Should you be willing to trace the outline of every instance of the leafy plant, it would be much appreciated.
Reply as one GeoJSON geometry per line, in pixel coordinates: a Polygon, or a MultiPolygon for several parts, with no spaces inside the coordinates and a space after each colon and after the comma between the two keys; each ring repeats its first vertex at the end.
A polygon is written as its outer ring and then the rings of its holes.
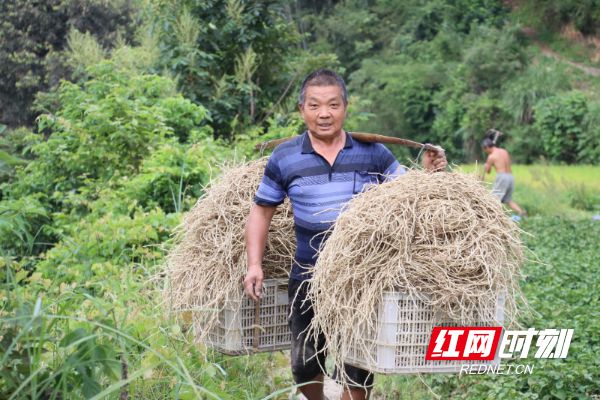
{"type": "Polygon", "coordinates": [[[600,193],[595,193],[584,185],[582,184],[570,184],[569,187],[568,196],[570,199],[570,204],[573,208],[586,211],[600,211],[600,193]]]}
{"type": "Polygon", "coordinates": [[[34,252],[34,249],[42,247],[38,242],[43,242],[43,238],[47,237],[42,230],[43,224],[48,221],[49,215],[47,211],[39,200],[41,196],[32,195],[19,198],[0,201],[0,250],[2,255],[15,254],[28,255],[34,252]]]}
{"type": "MultiPolygon", "coordinates": [[[[90,211],[89,204],[97,198],[101,185],[109,183],[114,191],[120,178],[141,172],[135,181],[137,185],[129,199],[138,201],[150,210],[158,204],[168,211],[182,208],[181,192],[189,186],[193,187],[192,195],[199,197],[201,185],[207,181],[211,162],[222,155],[220,145],[212,141],[210,128],[203,124],[210,119],[206,110],[175,93],[175,85],[170,79],[121,68],[112,61],[108,60],[88,68],[89,80],[79,84],[64,82],[58,91],[59,106],[54,113],[40,116],[39,129],[50,134],[46,141],[38,134],[35,141],[29,139],[28,147],[35,159],[16,171],[14,182],[4,185],[3,190],[13,202],[4,205],[16,204],[18,198],[35,198],[38,206],[44,208],[45,224],[53,219],[74,222],[90,211]],[[194,143],[189,149],[179,143],[194,143]]],[[[34,238],[40,232],[47,233],[43,241],[47,244],[63,233],[56,224],[42,225],[42,218],[32,218],[20,224],[12,217],[11,222],[5,226],[13,226],[18,237],[34,238]]],[[[19,253],[22,246],[10,240],[7,234],[3,243],[13,252],[19,253]]],[[[28,207],[18,213],[28,212],[28,207]]],[[[38,251],[46,247],[37,246],[38,251]]]]}
{"type": "Polygon", "coordinates": [[[588,105],[588,111],[583,122],[584,130],[578,142],[577,149],[579,163],[600,164],[600,102],[590,102],[588,105]]]}
{"type": "Polygon", "coordinates": [[[546,155],[552,160],[563,161],[570,163],[577,161],[578,157],[578,144],[583,134],[583,122],[587,112],[587,98],[580,92],[574,91],[561,96],[556,96],[550,97],[539,102],[535,108],[536,127],[539,132],[546,155]]]}
{"type": "Polygon", "coordinates": [[[151,27],[158,37],[161,54],[158,68],[168,70],[178,77],[179,87],[186,97],[197,103],[203,104],[211,113],[213,127],[217,136],[232,139],[232,124],[253,124],[264,118],[268,109],[281,95],[281,88],[295,77],[287,65],[288,57],[294,54],[299,35],[286,19],[282,2],[278,0],[241,2],[236,0],[199,2],[180,0],[174,3],[157,1],[152,3],[148,14],[151,21],[151,27]]]}

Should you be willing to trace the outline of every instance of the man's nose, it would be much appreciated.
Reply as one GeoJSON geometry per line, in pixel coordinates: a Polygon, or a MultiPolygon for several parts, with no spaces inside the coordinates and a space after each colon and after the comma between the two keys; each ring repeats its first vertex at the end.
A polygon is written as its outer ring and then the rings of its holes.
{"type": "Polygon", "coordinates": [[[330,113],[328,108],[326,107],[321,107],[318,109],[317,116],[319,118],[329,118],[331,117],[331,113],[330,113]]]}

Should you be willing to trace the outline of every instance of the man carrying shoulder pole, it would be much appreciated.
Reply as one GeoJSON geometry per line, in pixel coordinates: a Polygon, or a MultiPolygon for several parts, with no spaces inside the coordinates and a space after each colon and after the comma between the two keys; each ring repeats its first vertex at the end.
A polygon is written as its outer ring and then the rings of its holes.
{"type": "MultiPolygon", "coordinates": [[[[276,209],[288,195],[293,209],[297,248],[288,286],[288,294],[291,311],[288,323],[292,334],[291,367],[295,383],[304,385],[299,388],[308,400],[324,400],[323,389],[325,354],[319,352],[324,346],[324,338],[314,342],[311,337],[307,338],[306,330],[314,315],[310,304],[303,302],[307,292],[306,280],[310,278],[307,268],[315,265],[318,248],[325,239],[324,235],[338,215],[340,208],[356,194],[361,192],[366,185],[383,182],[386,178],[401,175],[404,171],[390,151],[381,143],[369,143],[357,140],[342,130],[347,111],[348,97],[346,87],[342,78],[333,71],[322,69],[309,74],[303,81],[298,101],[299,110],[308,129],[304,133],[276,147],[268,161],[263,178],[255,197],[246,225],[245,237],[247,250],[248,270],[244,282],[245,293],[255,301],[261,297],[263,277],[262,260],[270,224],[276,209]]],[[[345,364],[345,373],[352,382],[344,391],[342,399],[362,400],[368,398],[373,382],[373,375],[367,371],[345,364]]],[[[432,170],[442,170],[448,165],[442,148],[438,150],[427,150],[423,157],[424,168],[432,170]]]]}

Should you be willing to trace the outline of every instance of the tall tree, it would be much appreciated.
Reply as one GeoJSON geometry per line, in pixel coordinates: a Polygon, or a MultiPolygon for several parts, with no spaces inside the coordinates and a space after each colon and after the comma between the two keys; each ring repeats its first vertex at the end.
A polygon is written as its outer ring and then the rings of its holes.
{"type": "Polygon", "coordinates": [[[206,106],[211,112],[213,126],[218,136],[230,137],[236,126],[256,123],[261,121],[270,107],[278,100],[287,84],[296,75],[290,70],[288,61],[299,41],[299,36],[293,24],[287,19],[282,0],[269,0],[265,1],[217,0],[198,1],[190,0],[158,0],[154,3],[153,26],[160,39],[162,66],[179,77],[180,88],[186,96],[206,106]]]}
{"type": "Polygon", "coordinates": [[[135,8],[131,0],[115,0],[111,1],[91,0],[42,0],[26,1],[8,0],[0,2],[0,77],[0,122],[9,126],[31,125],[35,116],[31,106],[37,92],[47,90],[58,83],[60,79],[69,77],[70,72],[66,64],[63,52],[67,44],[67,34],[71,28],[94,35],[102,45],[110,47],[119,36],[125,39],[131,39],[135,28],[134,19],[135,8]]]}

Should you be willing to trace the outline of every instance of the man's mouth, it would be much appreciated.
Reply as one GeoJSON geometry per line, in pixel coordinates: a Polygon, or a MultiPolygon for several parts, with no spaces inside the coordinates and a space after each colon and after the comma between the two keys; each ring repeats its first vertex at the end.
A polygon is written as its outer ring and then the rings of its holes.
{"type": "Polygon", "coordinates": [[[331,127],[333,125],[331,124],[318,124],[318,127],[322,129],[327,129],[331,127]]]}

